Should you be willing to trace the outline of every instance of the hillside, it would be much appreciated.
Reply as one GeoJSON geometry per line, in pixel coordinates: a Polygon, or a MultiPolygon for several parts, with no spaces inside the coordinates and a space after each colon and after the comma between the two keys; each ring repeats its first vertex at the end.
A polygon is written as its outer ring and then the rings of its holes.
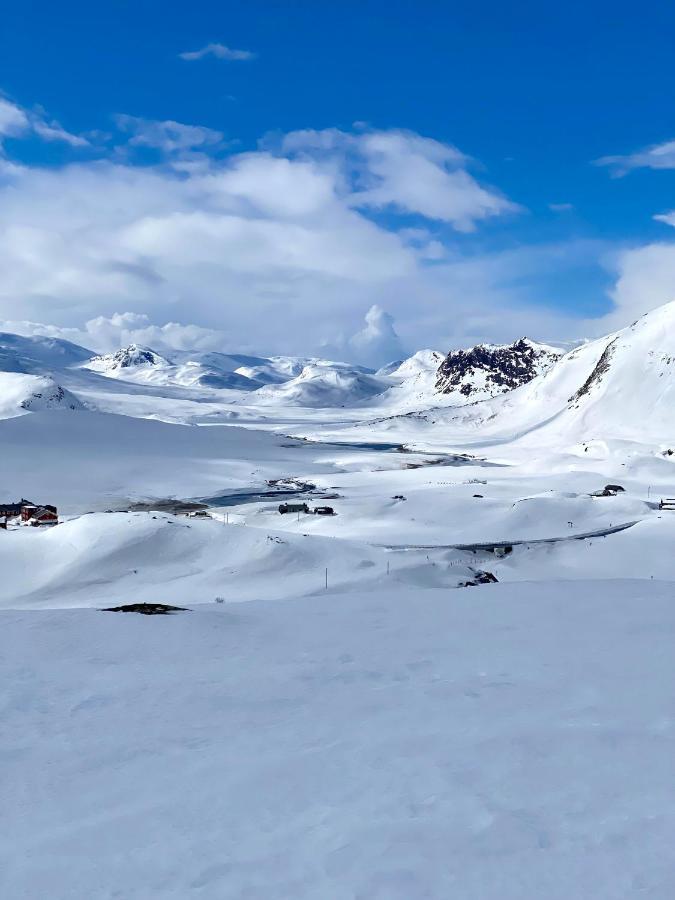
{"type": "Polygon", "coordinates": [[[30,412],[49,410],[82,410],[83,404],[73,395],[47,375],[31,375],[0,371],[0,419],[6,419],[24,415],[30,412]]]}

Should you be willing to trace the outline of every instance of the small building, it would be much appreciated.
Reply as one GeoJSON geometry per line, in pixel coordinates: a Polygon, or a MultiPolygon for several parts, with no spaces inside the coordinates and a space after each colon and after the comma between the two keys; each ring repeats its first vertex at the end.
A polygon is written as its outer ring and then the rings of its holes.
{"type": "Polygon", "coordinates": [[[596,497],[606,497],[615,496],[619,493],[625,492],[625,490],[622,486],[615,484],[607,484],[603,489],[592,492],[589,496],[596,497]]]}
{"type": "Polygon", "coordinates": [[[311,511],[306,503],[283,503],[279,505],[278,510],[280,514],[295,513],[303,513],[307,514],[311,511]]]}
{"type": "Polygon", "coordinates": [[[0,518],[10,519],[15,518],[20,516],[24,507],[35,505],[23,497],[21,500],[15,503],[0,503],[0,518]]]}
{"type": "Polygon", "coordinates": [[[44,526],[49,526],[58,524],[58,515],[57,508],[51,505],[39,506],[30,504],[22,507],[21,512],[21,522],[35,527],[44,526]]]}

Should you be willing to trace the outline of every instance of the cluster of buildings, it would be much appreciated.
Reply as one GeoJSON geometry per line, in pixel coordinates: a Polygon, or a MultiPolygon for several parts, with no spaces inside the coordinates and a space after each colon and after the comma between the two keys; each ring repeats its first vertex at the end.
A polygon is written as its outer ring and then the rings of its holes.
{"type": "Polygon", "coordinates": [[[279,505],[278,509],[280,514],[297,513],[301,513],[308,514],[312,513],[316,515],[335,515],[334,509],[329,506],[314,507],[312,511],[307,503],[290,503],[286,502],[279,505]]]}
{"type": "Polygon", "coordinates": [[[27,525],[36,527],[58,525],[58,514],[57,507],[49,504],[39,505],[25,499],[21,500],[15,503],[0,503],[0,528],[6,529],[8,524],[21,525],[27,525]]]}

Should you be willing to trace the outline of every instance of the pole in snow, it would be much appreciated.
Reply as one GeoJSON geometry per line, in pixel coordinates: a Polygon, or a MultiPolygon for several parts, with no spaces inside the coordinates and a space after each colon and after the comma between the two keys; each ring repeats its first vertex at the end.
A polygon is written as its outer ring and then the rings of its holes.
{"type": "Polygon", "coordinates": [[[328,585],[328,568],[326,568],[325,571],[325,588],[327,591],[328,585]]]}
{"type": "Polygon", "coordinates": [[[390,573],[390,563],[391,562],[387,561],[387,575],[391,574],[390,573]]]}

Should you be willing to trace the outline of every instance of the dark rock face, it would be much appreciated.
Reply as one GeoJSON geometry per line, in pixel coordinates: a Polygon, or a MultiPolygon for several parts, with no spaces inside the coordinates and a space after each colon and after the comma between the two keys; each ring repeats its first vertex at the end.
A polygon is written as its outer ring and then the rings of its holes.
{"type": "Polygon", "coordinates": [[[138,345],[132,344],[113,353],[94,357],[89,362],[102,365],[105,370],[114,371],[150,365],[155,366],[163,364],[165,360],[149,348],[142,347],[138,345]]]}
{"type": "Polygon", "coordinates": [[[467,350],[450,351],[438,370],[436,388],[441,393],[457,392],[468,398],[478,394],[490,396],[508,391],[526,383],[545,371],[557,360],[560,354],[552,349],[523,338],[512,344],[502,346],[479,345],[467,350]]]}
{"type": "Polygon", "coordinates": [[[117,352],[114,356],[116,366],[120,368],[126,368],[134,366],[147,365],[156,365],[158,361],[157,355],[151,350],[132,345],[128,348],[123,349],[117,352]]]}
{"type": "Polygon", "coordinates": [[[616,338],[607,345],[594,369],[589,376],[586,381],[572,397],[567,401],[571,404],[577,403],[584,395],[588,394],[593,385],[600,382],[604,376],[609,370],[612,357],[615,349],[616,338]]]}

